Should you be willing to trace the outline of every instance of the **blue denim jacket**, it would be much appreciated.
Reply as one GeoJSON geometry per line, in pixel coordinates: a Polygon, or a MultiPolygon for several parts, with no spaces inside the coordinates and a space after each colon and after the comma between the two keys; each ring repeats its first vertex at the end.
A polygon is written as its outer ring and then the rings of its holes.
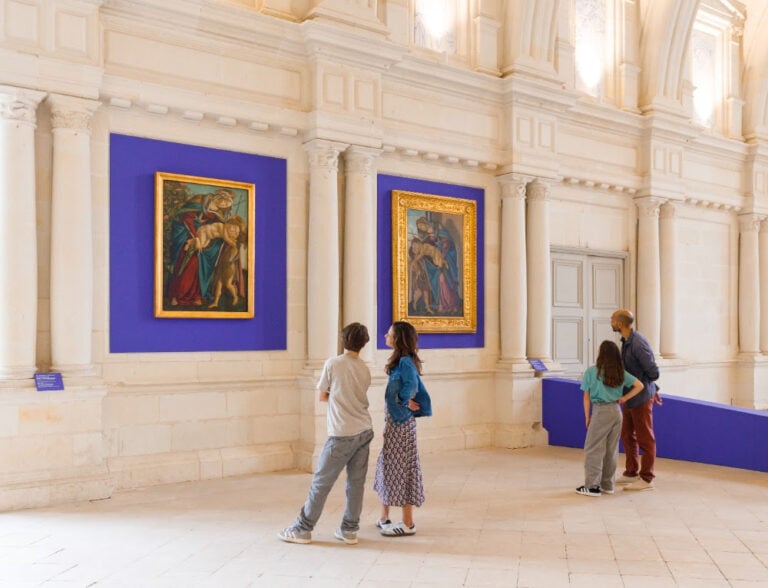
{"type": "Polygon", "coordinates": [[[403,356],[396,367],[390,372],[385,394],[385,400],[387,408],[392,419],[395,423],[400,424],[406,421],[413,416],[413,412],[408,408],[408,401],[416,396],[419,385],[419,375],[413,360],[408,356],[403,356]]]}

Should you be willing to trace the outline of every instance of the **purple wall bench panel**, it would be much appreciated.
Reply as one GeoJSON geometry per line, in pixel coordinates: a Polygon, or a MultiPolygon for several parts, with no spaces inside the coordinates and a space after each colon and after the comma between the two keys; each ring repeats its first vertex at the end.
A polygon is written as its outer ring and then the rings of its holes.
{"type": "MultiPolygon", "coordinates": [[[[654,406],[654,427],[657,443],[657,456],[667,458],[768,472],[768,452],[765,447],[768,440],[768,412],[753,410],[663,394],[663,406],[654,406]]],[[[581,390],[579,381],[553,378],[545,378],[542,387],[543,425],[548,432],[550,445],[582,448],[586,432],[584,425],[581,390]]]]}

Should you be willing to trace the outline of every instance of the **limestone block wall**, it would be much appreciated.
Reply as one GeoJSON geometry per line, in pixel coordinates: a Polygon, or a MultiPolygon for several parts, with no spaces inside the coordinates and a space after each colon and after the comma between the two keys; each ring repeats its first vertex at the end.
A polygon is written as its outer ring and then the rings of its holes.
{"type": "MultiPolygon", "coordinates": [[[[632,308],[644,301],[638,270],[649,249],[640,222],[654,228],[655,214],[665,214],[658,266],[663,305],[650,306],[669,357],[662,357],[662,388],[681,396],[745,404],[767,403],[763,362],[740,354],[739,308],[746,289],[740,286],[741,232],[750,227],[738,219],[753,199],[765,200],[767,178],[758,147],[700,132],[677,113],[640,113],[633,103],[622,109],[579,95],[556,70],[552,50],[541,64],[525,54],[511,60],[500,78],[496,47],[486,34],[500,35],[501,4],[485,1],[464,38],[483,35],[483,43],[468,43],[450,60],[409,45],[407,1],[376,3],[185,0],[0,0],[0,86],[99,102],[83,133],[89,133],[93,247],[92,373],[65,377],[66,390],[48,394],[35,393],[29,380],[0,384],[0,509],[107,496],[118,489],[295,467],[311,468],[325,438],[325,406],[315,400],[314,386],[321,364],[309,347],[334,341],[334,331],[312,338],[320,320],[311,307],[309,259],[326,244],[312,240],[310,181],[325,177],[321,201],[335,205],[328,217],[343,228],[348,213],[346,187],[353,184],[374,211],[376,173],[475,188],[484,192],[483,302],[485,331],[483,345],[463,350],[438,345],[423,351],[425,381],[433,397],[435,417],[419,420],[421,450],[426,452],[485,446],[518,447],[547,442],[541,423],[541,384],[526,361],[526,335],[535,329],[534,346],[547,342],[547,256],[551,247],[625,255],[627,304],[632,308]],[[118,213],[110,204],[110,133],[116,133],[284,159],[287,167],[286,349],[247,352],[115,353],[110,348],[110,279],[110,223],[118,213]],[[535,253],[505,250],[501,242],[536,245],[535,253]],[[540,215],[526,222],[532,187],[540,215]],[[528,291],[543,298],[524,305],[528,291]],[[505,230],[523,239],[504,241],[505,230]]],[[[46,370],[53,364],[52,281],[54,129],[50,105],[43,97],[34,122],[34,185],[27,188],[36,205],[37,369],[46,370]]],[[[388,301],[370,300],[366,306],[372,339],[368,357],[374,378],[370,394],[378,450],[383,423],[386,349],[378,349],[377,306],[388,301]]],[[[323,313],[344,322],[345,296],[343,262],[349,252],[340,233],[335,255],[323,259],[323,278],[341,293],[323,313]]],[[[376,257],[376,222],[364,222],[365,247],[376,257]]],[[[560,35],[551,42],[568,70],[569,39],[560,35]]],[[[566,23],[568,11],[552,10],[554,22],[566,23]]],[[[558,32],[537,17],[537,27],[558,32]]],[[[517,31],[513,12],[505,25],[517,31]]],[[[17,243],[5,238],[6,253],[17,243]]],[[[635,91],[622,93],[622,106],[635,91]]]]}

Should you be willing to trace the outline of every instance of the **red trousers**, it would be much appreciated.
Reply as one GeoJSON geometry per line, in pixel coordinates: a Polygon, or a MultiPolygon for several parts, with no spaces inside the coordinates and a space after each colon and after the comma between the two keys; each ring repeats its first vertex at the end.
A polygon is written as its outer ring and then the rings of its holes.
{"type": "Polygon", "coordinates": [[[621,410],[623,414],[621,436],[626,458],[624,476],[639,476],[648,483],[654,479],[654,465],[656,453],[656,443],[653,428],[653,397],[644,404],[635,408],[628,408],[624,405],[621,410]],[[643,453],[638,464],[639,448],[643,453]]]}

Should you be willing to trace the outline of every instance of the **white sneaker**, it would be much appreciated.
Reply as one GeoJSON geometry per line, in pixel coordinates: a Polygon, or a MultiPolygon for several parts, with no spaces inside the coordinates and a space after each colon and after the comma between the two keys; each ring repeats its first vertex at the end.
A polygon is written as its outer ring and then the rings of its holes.
{"type": "Polygon", "coordinates": [[[375,523],[376,527],[381,530],[387,527],[392,525],[392,523],[390,519],[383,520],[379,519],[377,519],[375,523]]]}
{"type": "Polygon", "coordinates": [[[622,475],[616,480],[616,484],[630,484],[634,482],[639,479],[639,476],[628,476],[622,475]]]}
{"type": "Polygon", "coordinates": [[[416,528],[415,524],[409,527],[402,522],[398,522],[398,523],[384,527],[381,531],[381,535],[389,537],[409,536],[416,534],[416,528]]]}
{"type": "Polygon", "coordinates": [[[278,538],[286,542],[301,544],[307,544],[311,543],[311,532],[303,529],[295,525],[281,530],[278,534],[278,538]]]}
{"type": "Polygon", "coordinates": [[[347,531],[340,528],[337,528],[334,533],[335,538],[349,545],[353,545],[358,543],[357,532],[347,531]]]}
{"type": "Polygon", "coordinates": [[[653,481],[647,482],[641,478],[638,477],[635,481],[630,484],[626,485],[624,489],[626,491],[638,491],[654,489],[653,481]]]}

